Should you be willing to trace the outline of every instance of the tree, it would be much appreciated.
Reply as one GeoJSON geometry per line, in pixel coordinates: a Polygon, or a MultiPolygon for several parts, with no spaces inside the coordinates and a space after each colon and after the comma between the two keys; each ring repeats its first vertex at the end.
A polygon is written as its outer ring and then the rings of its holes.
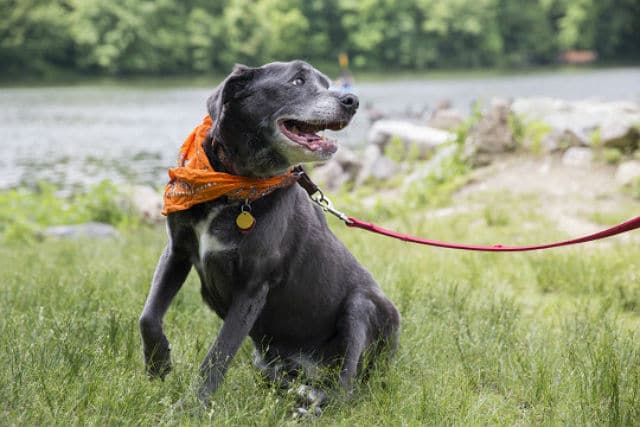
{"type": "Polygon", "coordinates": [[[499,0],[497,4],[497,13],[496,17],[502,41],[502,52],[497,63],[501,65],[516,66],[550,63],[554,60],[557,53],[557,45],[553,35],[552,21],[545,11],[543,2],[524,0],[499,0]]]}
{"type": "Polygon", "coordinates": [[[303,52],[306,44],[306,37],[309,26],[307,19],[300,11],[300,0],[231,0],[223,13],[222,22],[227,41],[226,49],[220,53],[224,64],[228,69],[233,63],[240,62],[255,65],[275,59],[291,59],[303,52]]]}
{"type": "Polygon", "coordinates": [[[73,65],[74,52],[71,37],[68,31],[68,9],[65,1],[33,0],[26,1],[10,0],[0,0],[0,14],[2,18],[0,22],[0,73],[7,73],[28,72],[40,74],[55,66],[64,67],[69,67],[73,65]]]}

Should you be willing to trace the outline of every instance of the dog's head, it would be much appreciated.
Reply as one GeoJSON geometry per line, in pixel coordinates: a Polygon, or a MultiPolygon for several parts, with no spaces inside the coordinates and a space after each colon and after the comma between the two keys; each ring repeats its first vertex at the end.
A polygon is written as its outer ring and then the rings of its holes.
{"type": "Polygon", "coordinates": [[[207,102],[209,113],[214,121],[213,136],[223,147],[236,173],[247,176],[264,177],[281,173],[290,166],[302,162],[327,160],[337,151],[337,143],[319,133],[326,129],[339,130],[347,125],[357,110],[359,102],[357,96],[329,90],[329,79],[310,65],[302,61],[270,63],[256,69],[237,64],[233,71],[216,89],[207,102]]]}

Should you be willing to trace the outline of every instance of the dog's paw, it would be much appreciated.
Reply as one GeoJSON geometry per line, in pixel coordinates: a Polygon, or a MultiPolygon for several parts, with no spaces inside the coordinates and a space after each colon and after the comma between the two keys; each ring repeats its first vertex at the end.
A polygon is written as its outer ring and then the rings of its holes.
{"type": "Polygon", "coordinates": [[[322,411],[321,407],[326,401],[326,394],[321,390],[319,390],[307,385],[301,385],[297,387],[289,389],[288,392],[295,395],[295,399],[297,404],[293,412],[293,418],[297,420],[310,420],[322,415],[322,411]]]}
{"type": "Polygon", "coordinates": [[[307,408],[303,407],[296,407],[293,413],[293,418],[297,420],[309,420],[322,416],[322,409],[317,406],[307,408]]]}
{"type": "Polygon", "coordinates": [[[146,372],[149,377],[153,379],[159,378],[164,381],[165,376],[173,369],[170,359],[165,361],[155,361],[146,364],[146,372]]]}
{"type": "Polygon", "coordinates": [[[296,399],[298,403],[307,407],[320,407],[325,401],[327,396],[324,391],[316,389],[310,386],[303,384],[294,389],[293,388],[289,390],[289,393],[295,393],[296,399]]]}
{"type": "Polygon", "coordinates": [[[168,373],[172,370],[171,353],[170,355],[171,349],[168,340],[164,337],[158,345],[154,346],[152,350],[144,349],[145,363],[146,373],[152,378],[159,378],[163,380],[168,373]]]}

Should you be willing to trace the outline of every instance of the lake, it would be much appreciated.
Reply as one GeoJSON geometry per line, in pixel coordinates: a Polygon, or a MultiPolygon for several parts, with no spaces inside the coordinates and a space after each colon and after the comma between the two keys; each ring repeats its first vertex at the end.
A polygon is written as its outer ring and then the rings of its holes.
{"type": "MultiPolygon", "coordinates": [[[[24,185],[33,185],[43,179],[68,189],[98,182],[104,179],[149,184],[159,188],[166,182],[166,168],[174,165],[178,148],[184,139],[205,114],[205,101],[217,81],[212,81],[210,87],[188,87],[163,83],[162,87],[128,84],[0,88],[0,189],[24,185]]],[[[450,100],[455,107],[467,113],[474,101],[486,101],[495,96],[504,98],[546,96],[570,100],[587,99],[640,101],[640,67],[565,72],[566,71],[487,77],[472,77],[456,74],[449,78],[407,78],[374,82],[357,82],[356,90],[362,105],[371,104],[377,109],[391,116],[416,115],[433,107],[443,99],[450,100]]],[[[355,147],[364,144],[369,124],[365,112],[361,111],[355,118],[351,126],[336,136],[344,145],[355,147]]]]}

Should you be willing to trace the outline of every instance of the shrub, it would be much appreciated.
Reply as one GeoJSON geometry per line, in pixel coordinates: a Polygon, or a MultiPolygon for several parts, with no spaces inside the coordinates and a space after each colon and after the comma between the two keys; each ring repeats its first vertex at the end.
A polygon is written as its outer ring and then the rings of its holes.
{"type": "Polygon", "coordinates": [[[92,221],[107,223],[116,226],[133,225],[138,223],[133,213],[121,203],[121,196],[117,187],[112,182],[104,181],[83,192],[67,196],[62,195],[59,188],[49,183],[43,182],[39,183],[35,189],[18,188],[0,192],[0,239],[7,240],[30,240],[42,229],[49,226],[68,224],[74,224],[92,221]]]}

